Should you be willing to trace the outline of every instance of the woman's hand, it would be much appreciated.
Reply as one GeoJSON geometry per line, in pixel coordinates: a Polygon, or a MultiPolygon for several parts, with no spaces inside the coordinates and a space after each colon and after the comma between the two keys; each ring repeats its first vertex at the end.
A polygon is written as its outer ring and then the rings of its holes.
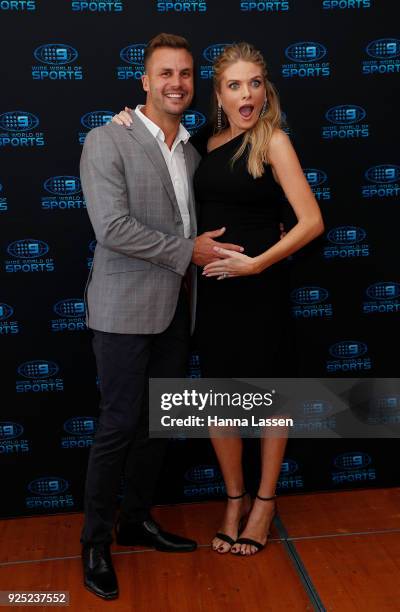
{"type": "Polygon", "coordinates": [[[124,110],[117,114],[113,116],[112,121],[113,122],[117,123],[119,125],[129,127],[131,126],[133,122],[132,113],[132,109],[126,106],[124,110]]]}
{"type": "Polygon", "coordinates": [[[220,259],[205,266],[202,274],[207,277],[215,277],[219,280],[231,277],[244,276],[256,274],[261,271],[257,258],[253,258],[246,255],[219,247],[213,247],[220,259]]]}

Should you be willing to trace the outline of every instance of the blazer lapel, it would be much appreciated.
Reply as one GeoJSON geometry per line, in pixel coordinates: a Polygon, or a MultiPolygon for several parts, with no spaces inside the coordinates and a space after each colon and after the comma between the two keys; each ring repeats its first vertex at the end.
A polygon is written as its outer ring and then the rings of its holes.
{"type": "Polygon", "coordinates": [[[158,173],[173,205],[179,215],[180,215],[179,207],[176,198],[175,193],[167,166],[158,144],[153,136],[138,117],[131,126],[126,128],[131,136],[143,146],[143,150],[150,160],[158,173]]]}

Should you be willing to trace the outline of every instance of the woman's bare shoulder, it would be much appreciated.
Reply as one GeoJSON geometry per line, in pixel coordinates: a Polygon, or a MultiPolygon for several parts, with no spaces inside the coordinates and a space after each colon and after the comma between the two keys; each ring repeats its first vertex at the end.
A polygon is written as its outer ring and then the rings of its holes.
{"type": "Polygon", "coordinates": [[[270,147],[279,147],[286,146],[290,143],[290,139],[286,132],[280,128],[275,128],[271,136],[270,145],[270,147]]]}

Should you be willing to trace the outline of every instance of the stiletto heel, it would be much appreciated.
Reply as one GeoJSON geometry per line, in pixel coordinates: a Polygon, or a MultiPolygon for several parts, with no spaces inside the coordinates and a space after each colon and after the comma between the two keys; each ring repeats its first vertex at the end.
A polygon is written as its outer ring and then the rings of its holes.
{"type": "MultiPolygon", "coordinates": [[[[234,544],[247,544],[255,547],[258,550],[255,552],[259,552],[265,548],[266,544],[261,544],[263,543],[257,541],[250,538],[243,537],[239,537],[234,544]]],[[[276,504],[275,500],[277,496],[276,494],[270,497],[263,497],[257,494],[256,498],[262,501],[273,501],[274,507],[272,516],[271,523],[276,513],[276,504]]],[[[240,555],[240,548],[237,552],[231,551],[234,555],[240,555]]],[[[268,533],[267,536],[268,538],[268,533]]]]}

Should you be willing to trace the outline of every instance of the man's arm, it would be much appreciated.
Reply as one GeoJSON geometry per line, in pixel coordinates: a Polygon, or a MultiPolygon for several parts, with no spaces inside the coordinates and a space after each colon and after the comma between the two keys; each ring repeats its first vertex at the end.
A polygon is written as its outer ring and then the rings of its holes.
{"type": "Polygon", "coordinates": [[[106,126],[92,130],[85,139],[80,166],[82,186],[89,215],[97,240],[103,247],[130,257],[140,258],[171,270],[183,276],[189,265],[193,254],[194,241],[153,229],[141,223],[131,215],[128,204],[126,183],[123,162],[111,135],[106,126]]]}

